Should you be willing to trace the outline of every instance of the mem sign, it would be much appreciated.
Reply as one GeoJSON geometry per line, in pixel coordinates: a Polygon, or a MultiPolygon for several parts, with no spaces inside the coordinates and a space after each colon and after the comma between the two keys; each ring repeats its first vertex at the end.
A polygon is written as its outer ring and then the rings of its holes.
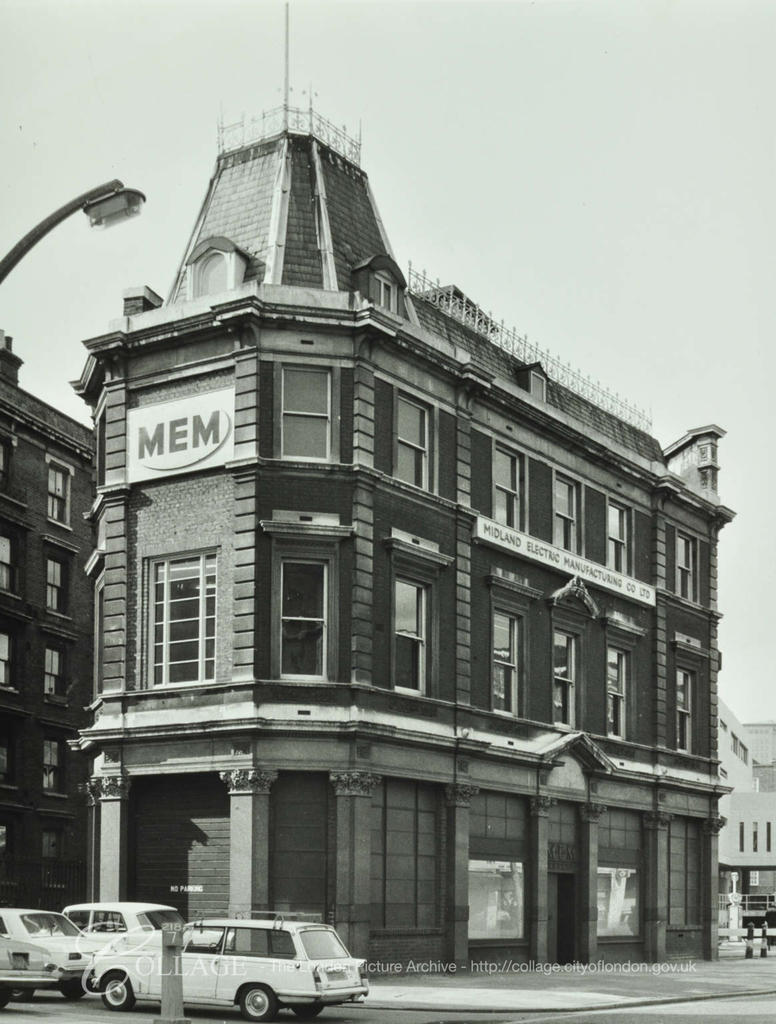
{"type": "Polygon", "coordinates": [[[159,478],[170,475],[200,471],[223,465],[233,457],[234,441],[234,388],[229,388],[129,410],[127,423],[128,469],[128,482],[159,478]]]}
{"type": "Polygon", "coordinates": [[[512,552],[517,555],[546,565],[580,578],[587,582],[618,594],[625,598],[650,606],[656,606],[656,590],[648,584],[562,549],[484,517],[480,516],[476,521],[474,529],[474,539],[512,552]]]}

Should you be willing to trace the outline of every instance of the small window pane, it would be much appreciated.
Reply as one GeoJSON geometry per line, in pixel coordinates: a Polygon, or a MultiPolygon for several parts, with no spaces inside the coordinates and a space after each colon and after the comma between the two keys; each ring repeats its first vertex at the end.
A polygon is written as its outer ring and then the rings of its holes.
{"type": "Polygon", "coordinates": [[[329,389],[328,384],[329,375],[327,371],[316,371],[301,369],[284,368],[284,412],[317,413],[323,415],[328,414],[329,389]]]}
{"type": "Polygon", "coordinates": [[[421,587],[402,581],[396,581],[396,631],[417,635],[420,635],[420,619],[421,587]]]}
{"type": "Polygon", "coordinates": [[[597,871],[598,877],[597,895],[598,899],[598,936],[635,936],[639,934],[639,878],[637,868],[599,867],[597,871]]]}
{"type": "Polygon", "coordinates": [[[295,457],[318,458],[323,459],[327,457],[328,431],[328,419],[300,416],[296,415],[284,417],[283,452],[285,456],[295,457]]]}
{"type": "Polygon", "coordinates": [[[425,447],[425,411],[419,407],[400,398],[398,405],[398,434],[401,439],[420,447],[425,447]]]}

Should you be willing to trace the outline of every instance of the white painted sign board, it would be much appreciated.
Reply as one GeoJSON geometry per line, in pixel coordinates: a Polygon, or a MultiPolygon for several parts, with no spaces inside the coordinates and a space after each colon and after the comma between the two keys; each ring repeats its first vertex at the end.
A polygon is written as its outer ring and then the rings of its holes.
{"type": "Polygon", "coordinates": [[[223,465],[234,456],[234,419],[235,393],[232,387],[129,410],[127,421],[127,470],[129,483],[200,471],[223,465]]]}

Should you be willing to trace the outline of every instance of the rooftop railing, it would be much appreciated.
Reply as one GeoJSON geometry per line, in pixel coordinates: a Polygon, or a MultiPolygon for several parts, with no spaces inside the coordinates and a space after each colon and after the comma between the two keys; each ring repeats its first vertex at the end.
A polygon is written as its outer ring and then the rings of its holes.
{"type": "Polygon", "coordinates": [[[499,322],[466,297],[457,287],[450,285],[444,286],[428,277],[425,270],[417,272],[410,263],[408,275],[409,292],[437,307],[446,315],[474,331],[526,364],[540,362],[551,380],[565,387],[609,413],[647,432],[651,432],[652,420],[649,414],[582,373],[547,350],[541,349],[511,327],[506,327],[503,320],[499,322]]]}
{"type": "Polygon", "coordinates": [[[361,140],[349,136],[344,127],[340,128],[310,108],[304,109],[282,105],[247,119],[244,114],[238,122],[226,125],[218,123],[218,148],[220,154],[231,152],[272,137],[286,130],[295,134],[312,135],[356,166],[360,166],[361,140]]]}

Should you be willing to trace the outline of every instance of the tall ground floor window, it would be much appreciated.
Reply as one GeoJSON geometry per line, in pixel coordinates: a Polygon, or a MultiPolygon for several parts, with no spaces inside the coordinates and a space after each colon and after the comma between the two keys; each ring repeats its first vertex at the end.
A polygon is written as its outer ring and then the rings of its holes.
{"type": "Polygon", "coordinates": [[[701,923],[701,835],[698,821],[687,818],[673,818],[670,823],[669,842],[669,925],[676,926],[696,925],[701,923]]]}
{"type": "Polygon", "coordinates": [[[529,824],[526,799],[520,796],[492,791],[481,791],[474,796],[471,802],[468,880],[469,884],[469,939],[473,941],[498,939],[519,940],[526,938],[526,861],[529,824]]]}
{"type": "Polygon", "coordinates": [[[641,928],[642,840],[641,816],[639,812],[624,809],[610,808],[600,818],[598,833],[597,897],[598,917],[597,933],[599,937],[640,936],[641,928]]]}
{"type": "Polygon", "coordinates": [[[372,804],[371,854],[372,858],[372,927],[377,928],[422,928],[436,926],[438,916],[438,795],[433,786],[401,780],[386,779],[374,790],[372,804]]]}

